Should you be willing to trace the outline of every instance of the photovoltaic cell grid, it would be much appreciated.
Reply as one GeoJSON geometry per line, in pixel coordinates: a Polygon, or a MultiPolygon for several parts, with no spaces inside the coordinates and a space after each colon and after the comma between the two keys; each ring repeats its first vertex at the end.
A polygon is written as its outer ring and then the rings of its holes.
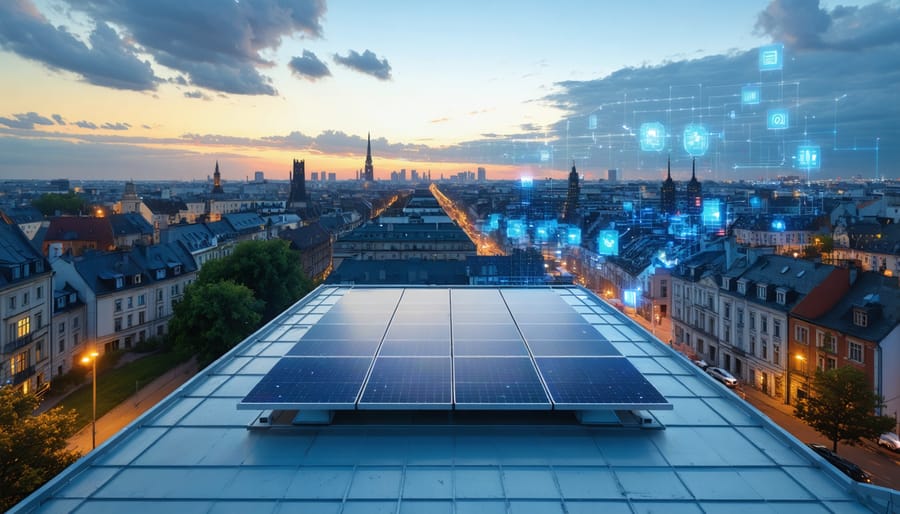
{"type": "Polygon", "coordinates": [[[305,305],[287,321],[292,325],[278,331],[278,341],[296,341],[295,345],[243,400],[238,408],[319,409],[553,409],[666,409],[672,406],[613,346],[642,339],[612,308],[578,289],[531,289],[425,288],[417,289],[339,288],[313,305],[305,305]]]}

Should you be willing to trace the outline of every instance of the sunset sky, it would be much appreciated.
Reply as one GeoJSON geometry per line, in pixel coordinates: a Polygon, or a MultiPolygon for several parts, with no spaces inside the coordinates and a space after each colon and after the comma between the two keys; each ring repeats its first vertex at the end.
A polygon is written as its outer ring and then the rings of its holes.
{"type": "Polygon", "coordinates": [[[841,5],[813,0],[637,2],[531,1],[463,2],[331,2],[323,0],[134,0],[10,0],[0,4],[0,178],[206,179],[218,159],[225,180],[238,181],[261,169],[269,178],[286,179],[292,158],[306,159],[308,171],[331,171],[350,179],[363,166],[366,134],[372,132],[376,179],[387,179],[392,169],[432,170],[432,177],[485,166],[491,179],[523,175],[563,177],[573,160],[588,178],[605,176],[607,168],[620,168],[626,178],[659,178],[670,154],[677,174],[690,173],[682,128],[700,122],[710,133],[710,151],[698,157],[698,169],[712,178],[726,179],[798,173],[796,148],[813,146],[821,152],[821,169],[799,171],[825,177],[854,175],[899,177],[900,136],[900,5],[896,1],[841,5]],[[784,45],[784,69],[774,72],[757,69],[758,47],[776,42],[784,45]],[[649,151],[640,147],[639,126],[649,121],[662,123],[669,133],[662,147],[649,151]],[[764,110],[782,106],[790,112],[790,128],[767,130],[764,110]],[[756,110],[740,104],[740,90],[746,84],[760,85],[765,102],[756,110]]]}

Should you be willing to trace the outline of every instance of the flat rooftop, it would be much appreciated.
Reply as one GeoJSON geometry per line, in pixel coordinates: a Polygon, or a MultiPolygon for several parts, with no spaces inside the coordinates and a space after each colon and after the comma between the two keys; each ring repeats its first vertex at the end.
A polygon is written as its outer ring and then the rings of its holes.
{"type": "MultiPolygon", "coordinates": [[[[891,490],[851,481],[734,394],[589,291],[576,286],[528,288],[321,286],[240,344],[149,411],[13,509],[17,512],[159,513],[479,513],[753,513],[760,512],[825,513],[890,512],[891,490]],[[586,422],[574,413],[555,409],[551,390],[547,408],[458,410],[451,401],[439,410],[418,410],[404,402],[402,410],[346,408],[320,424],[296,423],[290,401],[276,409],[248,407],[246,398],[287,355],[331,313],[346,313],[345,328],[351,332],[371,318],[354,300],[374,291],[404,298],[489,292],[503,298],[533,298],[549,294],[568,309],[567,320],[592,325],[671,405],[671,409],[643,410],[632,404],[621,410],[605,404],[615,416],[597,423],[586,422]]],[[[509,311],[514,322],[556,326],[538,302],[511,302],[509,311]]],[[[450,323],[453,313],[431,304],[408,322],[450,323]]],[[[538,330],[542,340],[566,332],[562,323],[557,331],[538,330]]],[[[493,324],[471,309],[472,324],[493,324]]],[[[531,356],[541,376],[539,358],[531,356]]]]}

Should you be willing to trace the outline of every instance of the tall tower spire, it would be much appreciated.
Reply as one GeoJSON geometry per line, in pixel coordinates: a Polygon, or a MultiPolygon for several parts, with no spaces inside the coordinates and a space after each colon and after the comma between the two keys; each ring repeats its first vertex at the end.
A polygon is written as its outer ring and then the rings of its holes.
{"type": "Polygon", "coordinates": [[[374,181],[374,170],[372,161],[371,146],[371,137],[369,132],[367,138],[367,154],[365,163],[364,176],[364,180],[368,182],[374,181]]]}
{"type": "Polygon", "coordinates": [[[220,194],[224,192],[224,191],[221,185],[221,178],[218,161],[216,161],[215,169],[213,177],[213,185],[212,194],[220,194]]]}
{"type": "Polygon", "coordinates": [[[671,180],[671,159],[670,154],[667,158],[667,179],[670,180],[671,180]]]}
{"type": "Polygon", "coordinates": [[[662,184],[660,194],[661,210],[666,216],[667,221],[670,215],[675,214],[677,209],[676,194],[676,186],[674,181],[671,176],[671,157],[668,155],[667,162],[667,177],[662,184]]]}

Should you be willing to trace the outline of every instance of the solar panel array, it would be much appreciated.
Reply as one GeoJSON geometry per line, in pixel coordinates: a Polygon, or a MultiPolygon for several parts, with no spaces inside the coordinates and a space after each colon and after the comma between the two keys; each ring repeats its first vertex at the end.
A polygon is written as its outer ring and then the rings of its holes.
{"type": "Polygon", "coordinates": [[[488,289],[472,288],[410,288],[406,289],[334,288],[331,293],[317,295],[317,304],[305,305],[264,338],[293,345],[241,402],[239,408],[340,410],[363,409],[519,409],[523,410],[668,409],[672,406],[615,347],[646,339],[646,335],[635,332],[621,314],[579,288],[488,289]]]}

